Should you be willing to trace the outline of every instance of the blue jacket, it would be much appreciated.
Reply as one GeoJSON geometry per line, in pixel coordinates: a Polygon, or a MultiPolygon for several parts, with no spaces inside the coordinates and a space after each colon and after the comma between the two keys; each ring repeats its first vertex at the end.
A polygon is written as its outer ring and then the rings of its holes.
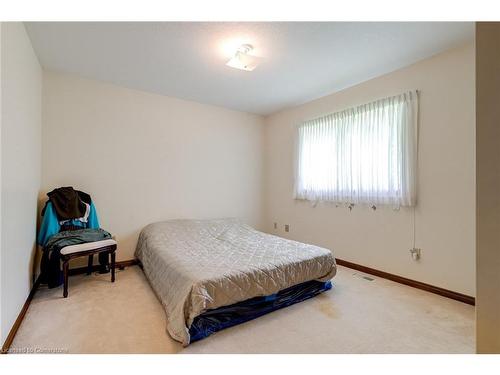
{"type": "MultiPolygon", "coordinates": [[[[37,243],[44,247],[49,239],[60,231],[61,227],[57,216],[53,206],[50,200],[46,205],[45,210],[40,229],[38,234],[37,243]]],[[[100,228],[97,214],[96,209],[92,201],[91,203],[89,215],[87,223],[84,223],[74,218],[70,223],[71,225],[78,226],[84,228],[96,229],[100,228]]]]}

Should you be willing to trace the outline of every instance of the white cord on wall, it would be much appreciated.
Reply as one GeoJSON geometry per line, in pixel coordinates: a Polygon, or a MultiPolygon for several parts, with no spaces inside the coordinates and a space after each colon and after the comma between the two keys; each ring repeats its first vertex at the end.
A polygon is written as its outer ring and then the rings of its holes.
{"type": "Polygon", "coordinates": [[[413,239],[412,244],[412,248],[415,249],[416,247],[416,208],[417,207],[413,206],[413,229],[412,227],[413,232],[412,235],[413,239]]]}
{"type": "Polygon", "coordinates": [[[416,245],[416,208],[414,205],[412,214],[413,218],[412,229],[412,247],[410,251],[412,258],[416,261],[420,259],[421,253],[421,249],[417,248],[416,245]]]}

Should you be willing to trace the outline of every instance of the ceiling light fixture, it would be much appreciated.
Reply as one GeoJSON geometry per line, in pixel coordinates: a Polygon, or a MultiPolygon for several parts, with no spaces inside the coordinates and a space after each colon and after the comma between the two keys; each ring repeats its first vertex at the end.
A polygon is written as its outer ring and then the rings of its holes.
{"type": "Polygon", "coordinates": [[[253,50],[253,46],[249,44],[244,44],[239,47],[234,56],[234,57],[229,60],[226,65],[230,67],[242,70],[249,71],[253,71],[257,66],[259,58],[248,54],[253,50]]]}

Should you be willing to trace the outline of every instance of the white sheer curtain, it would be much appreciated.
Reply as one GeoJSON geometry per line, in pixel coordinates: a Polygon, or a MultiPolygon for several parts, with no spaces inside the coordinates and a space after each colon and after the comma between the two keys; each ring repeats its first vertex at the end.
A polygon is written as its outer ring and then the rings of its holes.
{"type": "Polygon", "coordinates": [[[417,118],[418,108],[418,96],[415,90],[308,121],[298,127],[296,166],[295,198],[316,201],[331,201],[340,203],[382,204],[398,206],[413,206],[416,201],[417,118]]]}

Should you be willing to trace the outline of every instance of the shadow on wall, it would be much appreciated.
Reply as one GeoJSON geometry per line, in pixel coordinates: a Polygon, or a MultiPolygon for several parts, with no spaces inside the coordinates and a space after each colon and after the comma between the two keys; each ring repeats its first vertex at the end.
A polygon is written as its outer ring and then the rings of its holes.
{"type": "MultiPolygon", "coordinates": [[[[35,240],[31,256],[31,268],[30,266],[32,277],[32,285],[40,274],[40,265],[42,253],[41,247],[37,244],[35,240]]],[[[40,227],[41,223],[41,212],[44,206],[47,199],[46,192],[39,191],[38,196],[37,212],[36,229],[36,240],[38,237],[38,231],[40,227]]]]}

